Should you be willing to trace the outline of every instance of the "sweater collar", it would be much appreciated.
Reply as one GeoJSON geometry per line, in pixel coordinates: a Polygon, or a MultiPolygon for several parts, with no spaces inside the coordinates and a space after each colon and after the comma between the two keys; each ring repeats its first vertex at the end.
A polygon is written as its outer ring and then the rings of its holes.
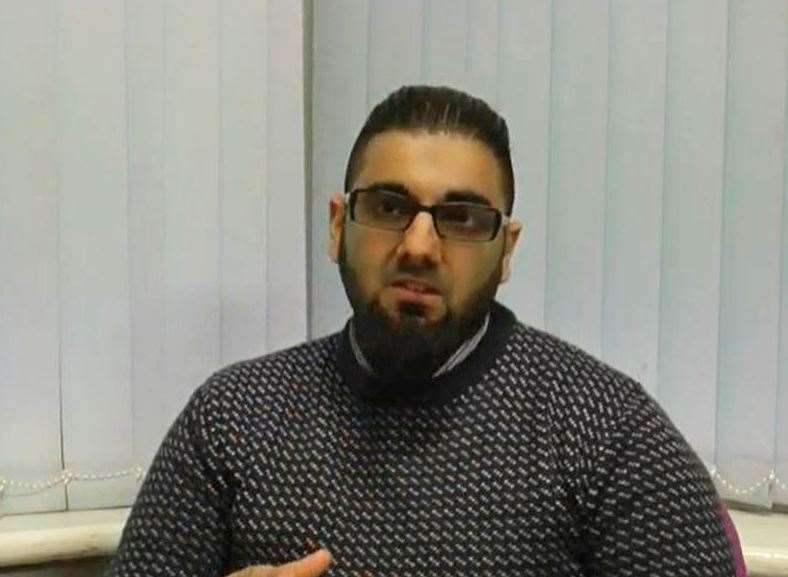
{"type": "Polygon", "coordinates": [[[488,317],[487,328],[481,335],[478,343],[467,355],[445,371],[428,380],[420,379],[393,381],[386,381],[369,372],[359,361],[352,347],[350,333],[351,321],[347,322],[340,336],[338,360],[340,372],[346,384],[351,391],[369,403],[379,405],[399,405],[440,404],[458,396],[474,383],[479,381],[483,375],[493,364],[506,342],[516,321],[514,314],[509,309],[493,301],[488,317]]]}

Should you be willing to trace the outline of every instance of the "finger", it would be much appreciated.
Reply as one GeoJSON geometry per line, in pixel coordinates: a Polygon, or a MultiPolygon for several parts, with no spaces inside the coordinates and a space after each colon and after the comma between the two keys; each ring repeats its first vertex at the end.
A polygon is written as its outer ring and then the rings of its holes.
{"type": "Polygon", "coordinates": [[[321,549],[307,556],[295,561],[279,566],[276,573],[276,577],[317,577],[326,571],[330,564],[331,560],[331,554],[325,549],[321,549]]]}
{"type": "Polygon", "coordinates": [[[276,568],[271,565],[255,565],[251,566],[248,566],[240,570],[227,575],[226,577],[275,577],[276,568]]]}

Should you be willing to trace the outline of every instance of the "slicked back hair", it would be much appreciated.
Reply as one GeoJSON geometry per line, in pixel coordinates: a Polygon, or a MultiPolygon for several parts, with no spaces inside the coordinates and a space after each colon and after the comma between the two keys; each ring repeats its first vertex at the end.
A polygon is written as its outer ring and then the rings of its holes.
{"type": "Polygon", "coordinates": [[[488,147],[497,160],[501,171],[507,215],[511,214],[514,197],[514,179],[511,159],[508,130],[505,121],[482,100],[454,88],[426,86],[403,86],[392,93],[371,111],[352,148],[346,169],[344,187],[347,193],[358,173],[365,148],[374,136],[390,130],[401,130],[413,132],[443,133],[454,134],[474,138],[488,147]]]}

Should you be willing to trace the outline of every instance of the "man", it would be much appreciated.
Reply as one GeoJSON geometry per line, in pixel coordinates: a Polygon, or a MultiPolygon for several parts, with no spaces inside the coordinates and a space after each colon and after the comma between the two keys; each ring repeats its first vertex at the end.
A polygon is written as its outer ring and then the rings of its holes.
{"type": "Polygon", "coordinates": [[[271,577],[516,576],[644,575],[655,576],[734,576],[734,555],[721,520],[721,505],[704,467],[664,414],[638,384],[573,347],[521,323],[494,299],[498,285],[507,279],[521,226],[511,218],[514,184],[506,123],[482,101],[448,88],[403,87],[374,108],[351,151],[343,192],[330,200],[330,255],[337,263],[354,314],[342,332],[274,354],[236,364],[215,374],[196,392],[165,438],[137,499],[108,574],[271,577]]]}

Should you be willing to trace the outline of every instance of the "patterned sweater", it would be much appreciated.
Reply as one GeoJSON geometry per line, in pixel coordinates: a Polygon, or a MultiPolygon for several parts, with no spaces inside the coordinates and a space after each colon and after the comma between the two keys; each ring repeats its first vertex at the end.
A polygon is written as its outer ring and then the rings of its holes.
{"type": "Polygon", "coordinates": [[[142,486],[107,576],[220,576],[253,564],[277,564],[294,560],[324,545],[334,555],[329,577],[626,576],[734,576],[734,556],[718,515],[719,500],[703,465],[667,417],[640,385],[568,344],[518,322],[510,311],[495,303],[488,332],[474,352],[454,370],[430,382],[395,386],[378,382],[355,363],[346,331],[264,357],[238,363],[215,374],[196,392],[168,432],[142,486]]]}

